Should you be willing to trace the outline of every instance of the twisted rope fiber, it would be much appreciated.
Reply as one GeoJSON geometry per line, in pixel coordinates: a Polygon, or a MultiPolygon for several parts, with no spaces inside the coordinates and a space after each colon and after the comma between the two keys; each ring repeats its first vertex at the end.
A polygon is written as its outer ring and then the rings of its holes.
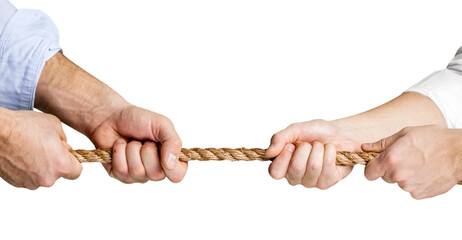
{"type": "MultiPolygon", "coordinates": [[[[180,153],[179,160],[187,162],[192,160],[205,161],[213,160],[248,161],[258,160],[263,161],[271,161],[272,159],[265,157],[265,149],[253,148],[250,149],[242,148],[233,149],[229,148],[183,148],[180,153]]],[[[365,165],[379,155],[379,153],[371,152],[358,152],[338,151],[336,157],[336,164],[343,166],[352,166],[358,164],[365,165]]],[[[80,150],[69,150],[76,158],[80,163],[91,162],[110,163],[112,160],[112,149],[106,149],[84,150],[78,149],[80,150]]],[[[462,186],[462,181],[457,183],[462,186]]]]}
{"type": "MultiPolygon", "coordinates": [[[[265,149],[253,148],[249,149],[245,148],[239,148],[235,149],[229,148],[183,148],[180,153],[179,160],[187,162],[192,160],[205,161],[213,160],[248,161],[258,160],[261,161],[273,160],[265,157],[265,149]]],[[[89,162],[111,163],[112,159],[112,149],[83,150],[79,149],[70,151],[80,163],[89,162]]],[[[370,161],[376,157],[379,153],[369,152],[358,152],[338,151],[336,157],[337,165],[350,166],[358,164],[365,165],[370,161]]]]}

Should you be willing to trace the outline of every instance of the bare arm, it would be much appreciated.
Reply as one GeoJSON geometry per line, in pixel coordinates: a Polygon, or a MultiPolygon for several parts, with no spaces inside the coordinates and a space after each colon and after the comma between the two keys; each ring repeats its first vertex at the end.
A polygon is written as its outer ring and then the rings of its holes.
{"type": "Polygon", "coordinates": [[[143,182],[150,180],[161,180],[167,176],[172,182],[178,182],[184,177],[187,167],[186,163],[177,161],[182,143],[171,122],[168,118],[159,114],[131,105],[112,89],[67,59],[62,53],[58,53],[46,63],[37,86],[35,106],[39,109],[56,116],[65,123],[84,134],[99,148],[113,148],[113,163],[104,165],[110,175],[126,183],[143,182]]]}
{"type": "Polygon", "coordinates": [[[417,93],[407,92],[392,100],[378,107],[362,113],[333,121],[334,124],[341,128],[346,130],[355,140],[361,143],[377,141],[382,138],[387,137],[399,131],[403,128],[409,126],[436,125],[446,127],[446,122],[443,115],[433,101],[427,97],[417,93]]]}
{"type": "Polygon", "coordinates": [[[316,120],[300,123],[295,123],[273,135],[270,146],[267,151],[268,157],[277,157],[270,166],[269,171],[271,176],[276,179],[286,178],[291,185],[301,184],[307,187],[328,188],[347,176],[351,171],[353,167],[336,166],[335,161],[336,151],[361,151],[361,143],[377,141],[397,132],[407,126],[432,125],[446,126],[444,117],[432,100],[418,93],[404,93],[398,97],[374,109],[352,116],[332,121],[316,120]]]}
{"type": "Polygon", "coordinates": [[[43,69],[36,89],[35,104],[36,108],[56,116],[62,121],[78,131],[89,137],[96,127],[115,112],[119,111],[129,105],[119,94],[87,72],[75,64],[61,53],[58,53],[48,61],[43,69]]]}

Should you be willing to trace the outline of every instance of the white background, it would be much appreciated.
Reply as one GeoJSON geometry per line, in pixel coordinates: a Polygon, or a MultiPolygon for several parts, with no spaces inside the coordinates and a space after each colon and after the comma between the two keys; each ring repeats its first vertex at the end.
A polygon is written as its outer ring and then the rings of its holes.
{"type": "MultiPolygon", "coordinates": [[[[300,1],[241,0],[225,1],[212,0],[156,1],[104,1],[12,0],[17,7],[41,9],[53,19],[60,30],[62,47],[69,58],[119,92],[132,103],[163,114],[172,119],[186,147],[267,147],[272,134],[292,123],[316,118],[335,119],[367,110],[391,99],[432,72],[444,68],[462,42],[461,13],[462,1],[366,1],[352,0],[300,1]]],[[[183,183],[175,184],[166,181],[143,184],[125,185],[109,177],[99,164],[85,164],[81,177],[77,181],[59,180],[52,188],[33,191],[14,188],[0,180],[0,239],[120,239],[124,238],[173,239],[396,239],[460,239],[460,226],[462,186],[457,186],[448,193],[428,200],[416,201],[398,187],[379,180],[370,183],[363,176],[363,166],[356,167],[348,178],[326,191],[290,186],[285,180],[275,181],[267,174],[268,162],[192,162],[183,183]]],[[[92,144],[80,134],[66,127],[69,142],[74,148],[93,149],[92,144]]]]}

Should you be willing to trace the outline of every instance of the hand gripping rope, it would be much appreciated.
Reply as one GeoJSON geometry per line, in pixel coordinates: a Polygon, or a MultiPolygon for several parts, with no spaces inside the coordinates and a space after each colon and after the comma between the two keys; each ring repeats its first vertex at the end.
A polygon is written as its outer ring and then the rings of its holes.
{"type": "MultiPolygon", "coordinates": [[[[266,161],[273,160],[265,157],[265,149],[253,148],[249,149],[245,148],[239,148],[235,149],[227,148],[182,148],[179,158],[180,161],[189,161],[193,160],[204,161],[216,160],[218,161],[222,160],[239,161],[251,161],[255,160],[266,161]]],[[[336,157],[337,165],[350,166],[358,164],[365,165],[371,160],[378,156],[378,153],[368,152],[356,152],[338,151],[336,157]]],[[[71,153],[76,157],[79,162],[91,162],[110,163],[112,160],[112,149],[97,149],[95,150],[71,150],[71,153]]]]}

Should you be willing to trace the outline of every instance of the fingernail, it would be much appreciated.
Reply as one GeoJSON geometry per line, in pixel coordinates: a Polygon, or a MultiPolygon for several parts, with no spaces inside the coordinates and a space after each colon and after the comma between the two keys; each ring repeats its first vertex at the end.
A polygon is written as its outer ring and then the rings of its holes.
{"type": "Polygon", "coordinates": [[[176,165],[177,160],[177,156],[174,154],[170,153],[168,156],[166,163],[167,166],[165,166],[169,169],[174,169],[176,165]]]}
{"type": "Polygon", "coordinates": [[[117,139],[115,143],[118,144],[126,142],[121,138],[118,138],[120,139],[117,139]]]}
{"type": "Polygon", "coordinates": [[[289,145],[288,150],[288,151],[292,153],[293,151],[294,153],[295,147],[294,145],[289,145]]]}
{"type": "Polygon", "coordinates": [[[372,144],[370,143],[366,143],[362,144],[362,147],[365,148],[371,148],[372,146],[372,144]]]}

